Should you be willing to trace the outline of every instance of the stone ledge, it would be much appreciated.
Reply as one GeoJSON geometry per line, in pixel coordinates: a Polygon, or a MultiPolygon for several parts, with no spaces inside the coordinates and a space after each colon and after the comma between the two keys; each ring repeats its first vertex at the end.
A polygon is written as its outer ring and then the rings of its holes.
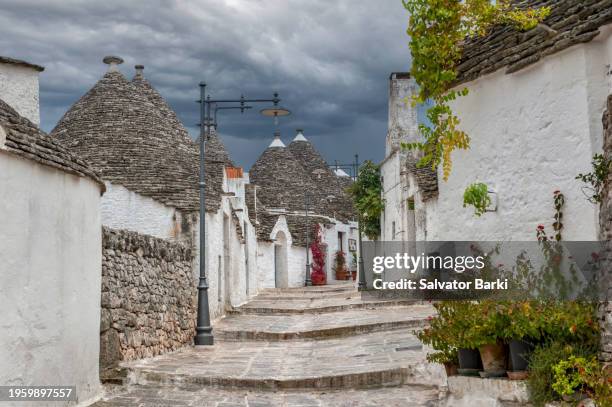
{"type": "Polygon", "coordinates": [[[453,401],[454,405],[477,405],[476,402],[486,402],[484,401],[511,403],[527,403],[529,399],[525,381],[514,381],[506,379],[485,379],[477,377],[457,376],[452,376],[448,378],[448,390],[453,401]]]}

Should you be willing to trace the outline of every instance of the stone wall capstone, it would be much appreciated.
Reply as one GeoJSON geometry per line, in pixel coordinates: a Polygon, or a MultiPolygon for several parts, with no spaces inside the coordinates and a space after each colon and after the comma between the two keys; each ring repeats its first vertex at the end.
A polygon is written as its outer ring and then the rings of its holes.
{"type": "Polygon", "coordinates": [[[183,243],[169,241],[124,230],[118,230],[102,227],[102,278],[100,344],[100,363],[101,369],[112,367],[120,361],[154,356],[177,349],[192,342],[195,328],[197,295],[196,284],[192,272],[194,252],[189,246],[183,243]]]}
{"type": "MultiPolygon", "coordinates": [[[[604,241],[605,247],[602,258],[602,274],[600,277],[600,285],[604,301],[600,302],[599,310],[600,314],[600,321],[602,329],[601,346],[601,360],[608,363],[612,363],[612,302],[609,301],[612,294],[611,274],[612,264],[612,173],[609,173],[602,194],[603,198],[600,208],[600,227],[601,239],[604,241]]],[[[604,137],[604,155],[608,160],[612,158],[612,94],[607,99],[607,109],[604,113],[603,117],[604,137]]]]}

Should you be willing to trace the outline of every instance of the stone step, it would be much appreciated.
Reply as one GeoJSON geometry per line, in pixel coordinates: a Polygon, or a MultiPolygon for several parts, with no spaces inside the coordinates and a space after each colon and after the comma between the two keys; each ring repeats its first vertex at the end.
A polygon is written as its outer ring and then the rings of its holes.
{"type": "Polygon", "coordinates": [[[291,340],[319,339],[350,336],[367,333],[410,328],[421,328],[427,325],[427,318],[436,312],[431,305],[414,305],[401,307],[391,307],[382,312],[377,309],[350,310],[318,314],[290,315],[232,315],[217,322],[214,327],[215,337],[219,340],[227,340],[231,341],[242,340],[276,341],[291,340]]]}
{"type": "Polygon", "coordinates": [[[314,299],[337,298],[343,298],[347,299],[360,297],[362,295],[357,290],[349,291],[343,291],[336,292],[318,293],[303,293],[283,292],[279,293],[271,292],[266,292],[258,295],[251,300],[301,300],[314,299]]]}
{"type": "Polygon", "coordinates": [[[425,353],[418,339],[407,330],[366,334],[348,338],[315,341],[275,342],[244,341],[240,342],[219,342],[211,347],[201,347],[125,364],[129,370],[128,379],[131,385],[150,385],[154,383],[188,389],[205,387],[251,389],[262,391],[332,389],[351,389],[384,386],[399,386],[407,384],[426,385],[431,386],[444,384],[444,375],[440,366],[428,364],[425,359],[425,353]]]}
{"type": "Polygon", "coordinates": [[[314,390],[308,391],[284,391],[274,392],[207,388],[183,390],[172,386],[160,386],[156,383],[155,385],[147,385],[135,386],[125,391],[108,394],[100,401],[94,403],[92,407],[188,406],[196,406],[271,407],[275,406],[294,407],[337,406],[366,407],[378,406],[393,407],[428,407],[437,406],[443,396],[436,387],[411,385],[391,388],[321,391],[314,390]]]}
{"type": "Polygon", "coordinates": [[[292,300],[281,300],[255,299],[248,303],[227,312],[231,315],[238,314],[297,314],[320,313],[359,309],[378,309],[390,307],[405,306],[417,304],[420,301],[412,300],[380,300],[364,301],[359,298],[350,298],[346,299],[339,299],[335,302],[334,299],[292,300]]]}
{"type": "Polygon", "coordinates": [[[338,284],[322,286],[295,287],[289,288],[263,288],[260,292],[264,294],[273,293],[280,294],[284,293],[295,294],[312,294],[317,293],[322,294],[329,293],[348,292],[357,291],[356,285],[352,284],[341,283],[343,284],[338,284]]]}

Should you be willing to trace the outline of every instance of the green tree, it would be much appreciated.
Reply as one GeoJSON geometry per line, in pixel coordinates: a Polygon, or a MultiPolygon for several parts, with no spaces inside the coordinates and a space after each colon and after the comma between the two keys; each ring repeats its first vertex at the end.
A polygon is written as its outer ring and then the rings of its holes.
{"type": "Polygon", "coordinates": [[[348,190],[352,197],[360,218],[360,227],[362,232],[370,239],[375,240],[380,236],[380,217],[384,207],[384,202],[382,198],[382,185],[380,177],[380,167],[371,161],[365,161],[360,168],[357,180],[350,186],[348,190]]]}

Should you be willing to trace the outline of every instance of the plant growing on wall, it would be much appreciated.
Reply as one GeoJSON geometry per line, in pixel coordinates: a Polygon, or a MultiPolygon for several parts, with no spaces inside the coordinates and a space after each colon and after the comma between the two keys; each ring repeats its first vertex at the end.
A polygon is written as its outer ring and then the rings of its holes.
{"type": "Polygon", "coordinates": [[[311,280],[313,285],[323,285],[326,283],[325,264],[325,255],[323,250],[323,246],[321,240],[321,228],[319,224],[314,225],[314,237],[313,241],[310,246],[310,249],[312,253],[313,262],[312,263],[311,280]]]}
{"type": "Polygon", "coordinates": [[[368,160],[360,167],[358,176],[356,181],[349,187],[348,191],[353,198],[354,204],[359,216],[359,226],[362,232],[371,240],[376,240],[380,235],[380,220],[381,214],[384,208],[384,201],[382,197],[382,184],[380,176],[380,167],[372,162],[368,160]]]}
{"type": "Polygon", "coordinates": [[[557,190],[553,192],[554,208],[555,208],[554,221],[552,226],[555,233],[554,236],[547,236],[544,225],[538,225],[536,229],[536,236],[539,242],[545,242],[550,240],[562,241],[562,230],[564,226],[563,221],[563,208],[565,203],[565,199],[564,194],[557,190]]]}
{"type": "Polygon", "coordinates": [[[488,188],[486,184],[482,183],[475,183],[468,186],[464,192],[463,202],[463,206],[466,207],[469,205],[473,206],[475,209],[475,215],[480,216],[486,212],[486,208],[491,204],[491,199],[488,194],[488,188]]]}
{"type": "Polygon", "coordinates": [[[470,141],[468,134],[459,129],[460,120],[452,111],[450,103],[460,97],[468,94],[467,88],[456,90],[451,89],[457,78],[457,65],[462,55],[461,43],[468,37],[485,35],[494,24],[511,24],[521,30],[531,30],[550,13],[550,7],[520,9],[514,8],[509,0],[469,0],[459,1],[437,0],[402,0],[404,7],[410,14],[407,32],[411,39],[410,44],[412,59],[411,74],[419,86],[419,92],[412,101],[414,104],[432,102],[432,106],[426,112],[431,126],[420,125],[419,130],[425,141],[404,145],[408,148],[421,150],[423,154],[419,164],[432,166],[435,170],[442,163],[444,180],[447,180],[452,168],[451,154],[456,149],[468,149],[470,141]]]}
{"type": "Polygon", "coordinates": [[[580,173],[576,177],[576,179],[580,180],[589,186],[583,188],[588,200],[592,203],[602,203],[602,191],[611,169],[612,164],[612,160],[604,157],[602,154],[594,154],[592,162],[593,172],[585,174],[580,173]]]}

